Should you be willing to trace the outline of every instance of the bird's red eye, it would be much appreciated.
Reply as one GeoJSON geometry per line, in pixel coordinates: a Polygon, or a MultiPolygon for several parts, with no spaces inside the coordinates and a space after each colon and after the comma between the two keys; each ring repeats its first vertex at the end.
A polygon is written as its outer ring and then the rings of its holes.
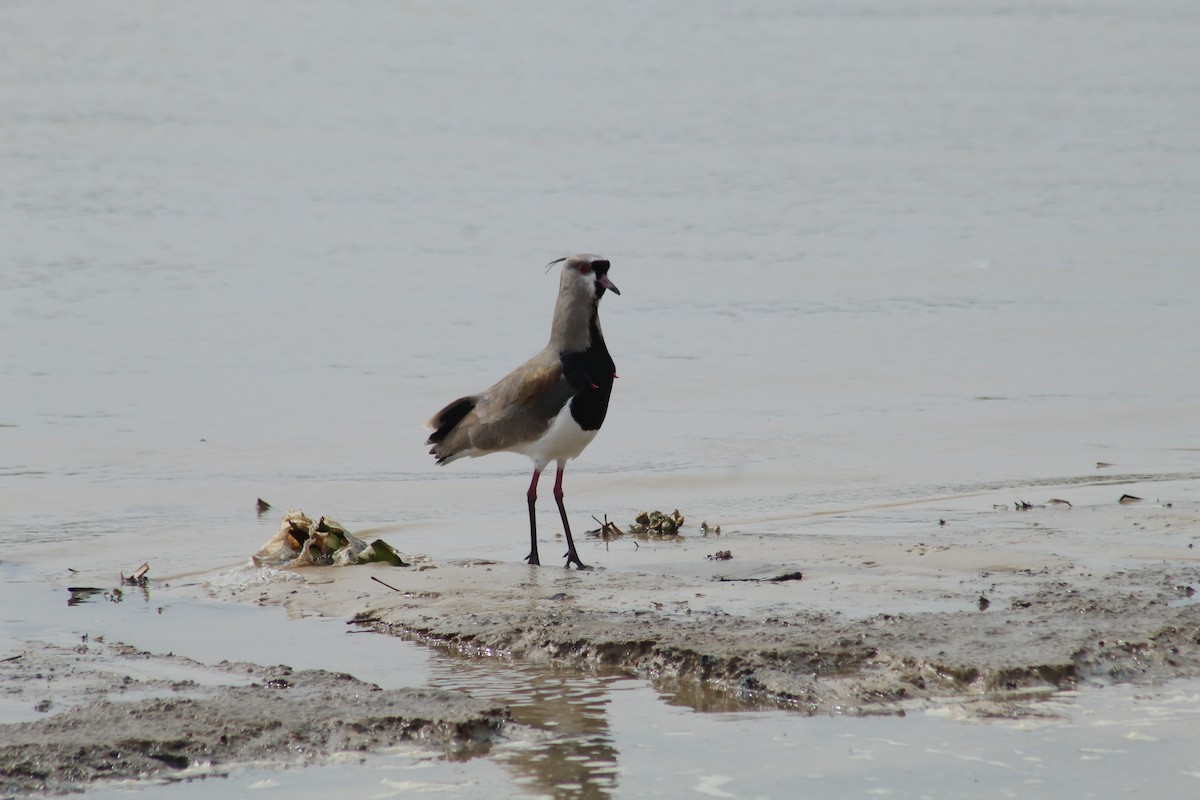
{"type": "Polygon", "coordinates": [[[581,264],[578,268],[582,275],[587,275],[591,273],[591,264],[581,264]]]}

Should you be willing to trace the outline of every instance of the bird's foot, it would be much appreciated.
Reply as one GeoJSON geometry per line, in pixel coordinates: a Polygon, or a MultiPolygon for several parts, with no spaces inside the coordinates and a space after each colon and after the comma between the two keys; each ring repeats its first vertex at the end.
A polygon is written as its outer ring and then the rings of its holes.
{"type": "Polygon", "coordinates": [[[540,566],[540,561],[537,553],[531,553],[525,557],[525,559],[529,565],[540,566]]]}
{"type": "Polygon", "coordinates": [[[572,564],[575,564],[577,570],[589,570],[594,568],[584,564],[580,559],[577,553],[573,551],[570,551],[563,556],[567,561],[565,568],[569,569],[572,564]]]}

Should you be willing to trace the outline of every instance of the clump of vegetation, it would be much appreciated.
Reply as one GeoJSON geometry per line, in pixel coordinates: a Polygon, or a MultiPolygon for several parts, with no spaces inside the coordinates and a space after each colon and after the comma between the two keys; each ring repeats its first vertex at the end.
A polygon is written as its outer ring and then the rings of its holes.
{"type": "Polygon", "coordinates": [[[341,524],[323,515],[316,524],[300,511],[290,510],[282,520],[279,532],[251,558],[256,565],[289,568],[309,566],[343,566],[368,563],[383,562],[398,566],[409,566],[391,546],[379,538],[370,544],[349,533],[341,524]]]}
{"type": "Polygon", "coordinates": [[[675,509],[671,515],[660,511],[643,512],[636,517],[634,523],[630,525],[629,532],[637,537],[650,538],[674,537],[679,535],[679,529],[683,526],[685,519],[678,509],[675,509]]]}
{"type": "MultiPolygon", "coordinates": [[[[607,542],[628,535],[641,541],[656,540],[677,541],[683,539],[679,529],[685,524],[685,516],[676,508],[671,514],[658,510],[643,512],[637,516],[633,522],[624,529],[608,519],[606,514],[603,522],[595,518],[600,527],[587,532],[588,536],[601,539],[607,542]]],[[[715,530],[704,523],[703,530],[706,535],[715,530]]]]}

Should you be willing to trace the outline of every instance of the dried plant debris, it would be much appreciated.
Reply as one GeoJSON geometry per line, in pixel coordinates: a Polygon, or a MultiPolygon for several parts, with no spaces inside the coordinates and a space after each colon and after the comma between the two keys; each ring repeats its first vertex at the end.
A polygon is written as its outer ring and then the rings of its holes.
{"type": "Polygon", "coordinates": [[[710,534],[721,535],[721,529],[720,525],[711,526],[706,520],[701,523],[700,526],[701,532],[706,536],[710,534]]]}
{"type": "Polygon", "coordinates": [[[661,511],[643,512],[636,517],[634,523],[629,526],[629,533],[644,538],[662,538],[679,536],[679,528],[683,526],[685,519],[677,508],[669,515],[661,511]]]}
{"type": "Polygon", "coordinates": [[[613,522],[609,521],[605,513],[603,523],[593,515],[593,519],[601,526],[596,529],[587,531],[586,535],[594,538],[598,538],[607,542],[620,537],[625,533],[613,522]]]}
{"type": "Polygon", "coordinates": [[[733,558],[732,554],[730,550],[720,550],[705,557],[709,560],[715,560],[719,561],[730,560],[733,558]]]}
{"type": "Polygon", "coordinates": [[[1124,494],[1120,497],[1118,502],[1122,505],[1128,505],[1136,503],[1141,502],[1143,498],[1138,497],[1127,494],[1124,494]]]}
{"type": "Polygon", "coordinates": [[[315,524],[299,510],[289,510],[282,520],[279,532],[252,557],[254,565],[287,568],[321,565],[344,566],[378,562],[383,562],[398,566],[411,566],[389,545],[380,538],[369,544],[353,535],[333,519],[322,515],[315,524]]]}
{"type": "Polygon", "coordinates": [[[144,563],[128,577],[122,573],[120,577],[122,584],[126,585],[144,587],[148,586],[148,578],[146,577],[149,570],[149,563],[144,563]]]}
{"type": "MultiPolygon", "coordinates": [[[[1013,509],[1019,511],[1029,511],[1035,509],[1041,509],[1050,506],[1065,506],[1072,509],[1072,505],[1068,500],[1057,498],[1050,498],[1045,504],[1033,504],[1023,500],[1015,500],[1013,503],[1013,509]]],[[[999,511],[1005,511],[1009,510],[1009,504],[993,504],[992,509],[999,511]]]]}
{"type": "MultiPolygon", "coordinates": [[[[100,599],[113,603],[121,603],[125,598],[125,594],[121,587],[134,587],[141,590],[141,596],[148,598],[149,580],[147,576],[150,569],[148,563],[144,563],[128,576],[121,572],[119,576],[119,585],[110,589],[96,586],[68,586],[67,590],[69,594],[67,605],[74,606],[100,599]]],[[[70,572],[77,573],[76,569],[70,572]]]]}
{"type": "MultiPolygon", "coordinates": [[[[585,532],[588,536],[601,539],[607,542],[628,535],[644,541],[649,539],[678,540],[682,538],[678,531],[684,524],[685,518],[677,508],[670,515],[658,510],[640,513],[624,531],[615,523],[608,520],[606,514],[603,522],[592,516],[601,527],[585,532]]],[[[719,528],[714,531],[719,532],[719,528]]]]}
{"type": "MultiPolygon", "coordinates": [[[[82,587],[76,586],[67,588],[69,595],[66,605],[73,607],[100,599],[114,604],[123,602],[125,598],[125,592],[119,587],[108,589],[97,587],[82,587]]],[[[143,598],[148,600],[149,594],[145,584],[137,584],[143,598]]]]}

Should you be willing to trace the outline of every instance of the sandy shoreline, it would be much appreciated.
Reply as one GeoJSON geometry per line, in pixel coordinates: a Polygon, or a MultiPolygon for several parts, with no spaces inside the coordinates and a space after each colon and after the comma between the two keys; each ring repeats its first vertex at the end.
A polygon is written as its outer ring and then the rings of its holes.
{"type": "MultiPolygon", "coordinates": [[[[690,522],[680,540],[602,542],[591,536],[580,552],[597,567],[583,572],[478,559],[445,563],[420,555],[413,567],[366,566],[275,571],[246,566],[163,581],[156,590],[258,604],[276,604],[480,656],[629,671],[696,708],[786,707],[807,714],[899,714],[951,706],[960,716],[1012,718],[1048,714],[1038,703],[1058,690],[1121,683],[1151,684],[1200,675],[1200,559],[1194,546],[1200,527],[1200,507],[1188,501],[1091,502],[1115,490],[1102,486],[1076,492],[1086,502],[986,509],[987,498],[973,498],[932,518],[927,507],[873,509],[807,524],[805,534],[781,536],[738,529],[702,536],[690,522]]],[[[42,720],[2,727],[0,794],[71,790],[97,779],[147,779],[270,761],[287,763],[303,750],[309,763],[346,750],[367,753],[415,738],[454,750],[527,734],[499,707],[452,692],[381,690],[347,675],[229,662],[182,665],[209,673],[201,682],[145,678],[144,672],[179,670],[178,657],[93,641],[73,650],[31,643],[21,657],[2,663],[5,684],[19,692],[50,670],[79,684],[74,705],[42,720]],[[125,708],[138,710],[130,726],[110,724],[125,708]],[[194,723],[179,727],[180,703],[194,723]],[[274,720],[271,736],[262,736],[262,719],[274,720]],[[333,709],[325,719],[312,717],[317,708],[333,709]]],[[[1157,489],[1190,489],[1191,478],[1157,489]]]]}

